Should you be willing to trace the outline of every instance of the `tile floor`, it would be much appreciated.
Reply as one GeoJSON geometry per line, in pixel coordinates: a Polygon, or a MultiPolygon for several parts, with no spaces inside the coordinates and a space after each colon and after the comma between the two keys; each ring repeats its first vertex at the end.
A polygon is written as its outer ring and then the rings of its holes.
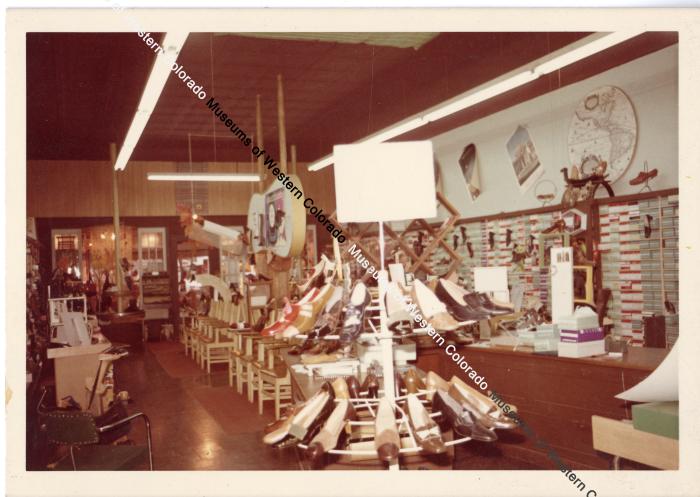
{"type": "MultiPolygon", "coordinates": [[[[152,351],[147,346],[141,350],[132,350],[129,356],[115,363],[118,390],[128,390],[133,401],[129,409],[143,411],[151,418],[154,452],[154,465],[157,470],[299,470],[295,448],[279,450],[269,448],[262,444],[260,420],[248,431],[237,426],[238,433],[231,433],[231,427],[221,426],[194,395],[195,389],[210,388],[227,388],[227,370],[221,364],[209,375],[204,372],[182,378],[172,378],[161,366],[152,351]]],[[[457,447],[454,469],[474,470],[479,469],[539,469],[524,462],[504,458],[495,446],[484,447],[482,443],[474,442],[468,447],[464,446],[457,447]]],[[[249,404],[231,389],[232,400],[247,412],[246,418],[251,419],[249,409],[257,409],[256,405],[249,404]]],[[[138,422],[132,430],[132,438],[138,443],[145,440],[145,431],[138,422]]],[[[182,361],[193,361],[182,355],[182,361]]],[[[220,405],[221,409],[228,409],[229,405],[220,405]]],[[[272,409],[269,405],[265,412],[269,414],[272,409]]]]}

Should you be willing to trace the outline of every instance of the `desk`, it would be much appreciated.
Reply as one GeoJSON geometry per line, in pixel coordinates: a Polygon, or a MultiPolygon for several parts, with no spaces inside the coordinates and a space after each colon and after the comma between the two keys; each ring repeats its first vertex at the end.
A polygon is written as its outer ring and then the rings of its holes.
{"type": "MultiPolygon", "coordinates": [[[[643,380],[660,364],[667,354],[665,349],[631,347],[628,355],[618,359],[604,357],[579,359],[533,354],[531,348],[523,347],[514,352],[512,348],[467,346],[457,348],[457,353],[462,354],[468,362],[488,383],[488,389],[497,392],[505,401],[518,407],[520,417],[529,425],[536,435],[556,450],[560,458],[573,469],[609,469],[610,457],[595,451],[593,446],[591,416],[597,415],[615,419],[631,418],[631,404],[613,397],[643,380]]],[[[542,447],[537,447],[534,440],[518,430],[511,433],[500,431],[498,446],[502,454],[515,459],[520,459],[547,469],[554,469],[555,465],[542,447]]],[[[453,375],[458,375],[469,383],[468,377],[446,353],[444,348],[419,350],[417,365],[424,370],[433,370],[448,380],[453,375]]]]}
{"type": "MultiPolygon", "coordinates": [[[[64,397],[71,396],[83,407],[87,406],[86,399],[87,395],[85,384],[86,378],[94,378],[97,372],[100,354],[111,346],[111,343],[107,342],[93,345],[47,349],[47,359],[54,359],[55,365],[56,399],[57,406],[64,397]]],[[[92,411],[97,412],[97,404],[93,403],[92,411]]]]}

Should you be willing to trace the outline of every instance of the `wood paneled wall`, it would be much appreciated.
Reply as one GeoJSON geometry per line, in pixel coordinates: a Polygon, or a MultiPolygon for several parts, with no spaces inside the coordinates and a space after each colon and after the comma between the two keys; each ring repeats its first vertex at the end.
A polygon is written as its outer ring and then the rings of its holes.
{"type": "MultiPolygon", "coordinates": [[[[109,161],[27,161],[27,216],[40,218],[112,216],[111,170],[109,161]]],[[[133,162],[123,171],[117,173],[118,177],[120,214],[124,216],[176,216],[174,182],[147,181],[147,172],[176,172],[176,162],[133,162]]],[[[208,215],[246,215],[251,194],[256,185],[252,183],[233,183],[211,182],[209,186],[208,215]]],[[[335,210],[335,195],[333,173],[330,167],[314,173],[308,173],[304,164],[297,164],[297,174],[301,179],[304,190],[326,213],[335,210]]],[[[210,172],[251,172],[251,163],[211,163],[208,168],[210,172]]]]}

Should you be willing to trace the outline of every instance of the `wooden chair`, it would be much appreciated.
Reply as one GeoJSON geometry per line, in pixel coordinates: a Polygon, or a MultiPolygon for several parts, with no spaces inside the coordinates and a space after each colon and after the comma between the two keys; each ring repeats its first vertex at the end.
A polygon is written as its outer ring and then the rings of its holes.
{"type": "Polygon", "coordinates": [[[265,400],[274,400],[275,419],[279,419],[282,406],[282,401],[289,400],[285,405],[291,403],[292,398],[291,379],[289,370],[279,354],[283,350],[291,346],[287,343],[277,341],[277,343],[260,343],[259,346],[262,350],[261,355],[266,356],[261,368],[255,365],[258,384],[257,389],[259,414],[263,415],[263,404],[265,400]]]}
{"type": "Polygon", "coordinates": [[[211,374],[211,365],[218,363],[229,363],[230,352],[234,347],[234,342],[232,338],[229,338],[227,332],[232,329],[230,324],[237,314],[237,306],[227,302],[228,310],[228,317],[226,326],[222,327],[214,324],[208,326],[207,338],[202,340],[202,346],[201,354],[202,367],[206,366],[207,372],[211,374]]]}
{"type": "Polygon", "coordinates": [[[225,319],[227,310],[231,303],[226,303],[222,301],[212,301],[210,308],[210,312],[207,316],[203,316],[197,319],[197,331],[193,333],[193,357],[198,364],[203,368],[205,367],[202,359],[203,347],[204,343],[209,342],[209,337],[212,336],[210,331],[212,327],[218,327],[223,328],[228,327],[229,323],[225,319]]]}

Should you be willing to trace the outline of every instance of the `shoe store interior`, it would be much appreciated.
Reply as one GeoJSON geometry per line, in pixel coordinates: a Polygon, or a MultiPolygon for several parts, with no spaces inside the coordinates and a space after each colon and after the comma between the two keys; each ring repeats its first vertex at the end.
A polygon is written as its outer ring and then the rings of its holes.
{"type": "Polygon", "coordinates": [[[28,33],[26,39],[27,122],[26,173],[26,466],[28,470],[561,470],[580,489],[577,470],[672,470],[678,468],[677,342],[679,334],[678,32],[494,32],[28,33]]]}

